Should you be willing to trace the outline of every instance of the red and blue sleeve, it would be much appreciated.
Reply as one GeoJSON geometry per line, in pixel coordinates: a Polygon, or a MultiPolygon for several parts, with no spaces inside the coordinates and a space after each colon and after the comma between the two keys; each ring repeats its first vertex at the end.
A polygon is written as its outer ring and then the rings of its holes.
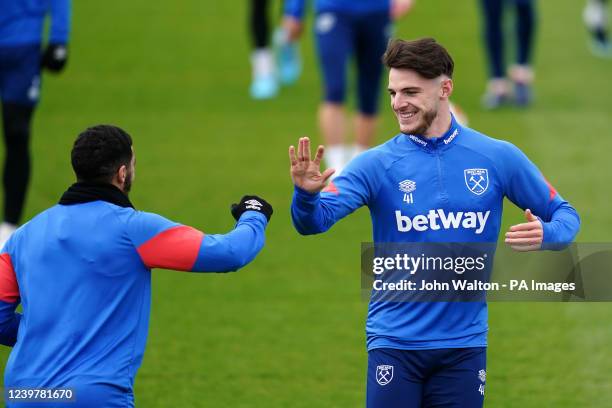
{"type": "Polygon", "coordinates": [[[523,210],[529,208],[533,214],[540,218],[542,222],[544,235],[542,248],[556,250],[563,249],[573,241],[579,230],[580,220],[577,211],[566,201],[560,195],[539,170],[527,157],[522,151],[513,145],[509,144],[509,154],[506,163],[508,169],[505,190],[505,195],[514,203],[523,210]]]}
{"type": "Polygon", "coordinates": [[[192,227],[178,224],[158,215],[144,212],[135,212],[128,221],[128,234],[143,262],[149,269],[160,268],[184,271],[205,272],[224,272],[237,270],[251,261],[263,247],[265,239],[264,233],[267,222],[265,215],[251,211],[246,211],[242,216],[233,230],[226,234],[206,234],[192,227]]]}
{"type": "Polygon", "coordinates": [[[21,318],[21,314],[15,312],[16,309],[20,302],[20,294],[15,272],[10,254],[7,249],[11,247],[11,241],[9,241],[0,254],[0,344],[8,346],[12,346],[16,343],[18,330],[21,318]]]}

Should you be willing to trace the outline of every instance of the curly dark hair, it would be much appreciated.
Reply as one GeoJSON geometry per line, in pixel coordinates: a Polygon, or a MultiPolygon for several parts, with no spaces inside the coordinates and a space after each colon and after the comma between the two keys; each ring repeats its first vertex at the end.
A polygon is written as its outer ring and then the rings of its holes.
{"type": "Polygon", "coordinates": [[[429,79],[434,79],[444,74],[450,78],[453,76],[454,62],[448,51],[433,38],[423,38],[418,40],[408,41],[397,39],[390,41],[383,57],[383,62],[388,68],[405,69],[415,71],[423,77],[429,79]]]}
{"type": "Polygon", "coordinates": [[[128,168],[132,159],[132,140],[129,134],[119,127],[111,125],[98,125],[89,128],[79,134],[74,143],[71,153],[71,162],[78,181],[101,182],[110,182],[117,171],[122,165],[126,165],[128,168]]]}

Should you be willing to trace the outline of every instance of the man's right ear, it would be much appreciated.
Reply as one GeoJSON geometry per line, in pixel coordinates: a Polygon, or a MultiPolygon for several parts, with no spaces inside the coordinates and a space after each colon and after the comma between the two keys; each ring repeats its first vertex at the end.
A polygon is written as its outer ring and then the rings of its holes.
{"type": "Polygon", "coordinates": [[[120,185],[124,185],[127,178],[127,169],[126,165],[122,165],[118,170],[116,176],[117,180],[120,185]]]}
{"type": "Polygon", "coordinates": [[[445,98],[450,98],[453,88],[453,83],[452,79],[448,78],[444,79],[441,85],[441,96],[445,98]]]}

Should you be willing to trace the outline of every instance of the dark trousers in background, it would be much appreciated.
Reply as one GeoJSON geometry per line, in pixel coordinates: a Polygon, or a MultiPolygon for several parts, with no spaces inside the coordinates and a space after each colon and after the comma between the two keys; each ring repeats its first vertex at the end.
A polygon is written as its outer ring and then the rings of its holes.
{"type": "Polygon", "coordinates": [[[5,148],[5,158],[3,170],[4,204],[4,221],[15,225],[19,224],[22,216],[31,170],[31,162],[29,145],[31,129],[31,122],[34,108],[30,106],[2,103],[3,132],[5,148]]]}
{"type": "Polygon", "coordinates": [[[505,77],[505,63],[504,58],[505,46],[503,28],[503,19],[504,11],[507,6],[513,6],[516,11],[516,28],[515,32],[517,44],[516,47],[516,63],[520,65],[530,65],[532,53],[535,32],[536,14],[534,0],[480,0],[483,16],[483,28],[484,40],[489,69],[489,76],[492,78],[501,78],[505,77]]]}
{"type": "Polygon", "coordinates": [[[40,44],[35,44],[21,46],[9,47],[0,47],[0,98],[2,106],[2,121],[3,137],[5,148],[5,157],[3,169],[4,205],[3,221],[17,225],[21,220],[31,171],[30,144],[31,125],[34,109],[39,100],[40,88],[40,44]]]}

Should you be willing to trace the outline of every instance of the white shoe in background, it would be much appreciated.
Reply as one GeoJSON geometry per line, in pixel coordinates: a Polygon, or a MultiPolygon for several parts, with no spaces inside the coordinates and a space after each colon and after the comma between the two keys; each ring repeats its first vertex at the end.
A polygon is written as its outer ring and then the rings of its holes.
{"type": "Polygon", "coordinates": [[[250,88],[250,93],[252,98],[257,100],[274,98],[278,93],[279,88],[276,71],[274,56],[271,49],[267,48],[253,50],[251,57],[252,71],[252,80],[250,88]]]}

